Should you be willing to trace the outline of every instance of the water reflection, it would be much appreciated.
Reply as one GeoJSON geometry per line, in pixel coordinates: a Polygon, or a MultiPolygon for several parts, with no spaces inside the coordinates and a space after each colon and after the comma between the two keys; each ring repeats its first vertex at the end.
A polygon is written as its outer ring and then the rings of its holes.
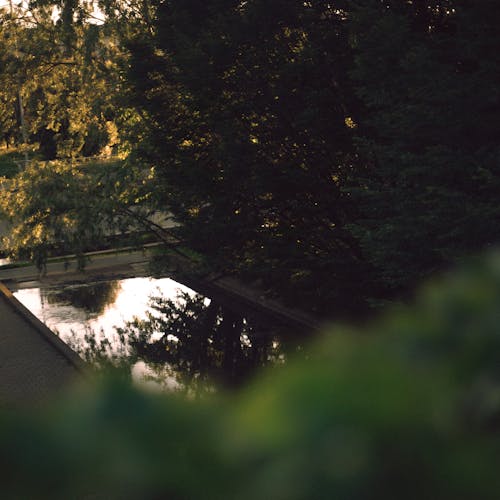
{"type": "Polygon", "coordinates": [[[257,368],[284,360],[281,344],[275,333],[263,324],[252,319],[244,318],[221,304],[197,294],[180,293],[175,299],[162,296],[151,297],[149,305],[150,311],[144,320],[136,319],[118,331],[134,355],[150,365],[163,367],[168,366],[179,384],[189,386],[202,384],[206,386],[213,382],[228,387],[237,386],[248,378],[257,368]]]}
{"type": "Polygon", "coordinates": [[[133,278],[125,280],[28,289],[15,292],[16,297],[53,330],[85,359],[96,366],[124,366],[135,379],[171,390],[195,387],[210,387],[214,384],[233,387],[245,380],[260,366],[284,361],[283,346],[277,335],[277,326],[254,318],[245,318],[221,304],[197,294],[192,290],[170,279],[133,278]]]}
{"type": "Polygon", "coordinates": [[[72,332],[82,339],[88,331],[103,332],[113,345],[115,335],[114,326],[122,326],[135,317],[145,318],[146,314],[149,296],[156,293],[161,293],[166,296],[175,297],[179,291],[194,293],[192,290],[170,279],[133,278],[110,282],[102,282],[79,284],[64,284],[56,286],[46,286],[40,284],[36,287],[17,290],[14,294],[23,304],[50,328],[57,331],[61,338],[66,341],[73,336],[72,332]],[[96,296],[98,291],[108,290],[104,299],[90,298],[96,296]]]}
{"type": "Polygon", "coordinates": [[[87,312],[90,316],[99,316],[111,305],[115,302],[121,286],[119,281],[110,281],[106,282],[101,282],[83,286],[66,286],[59,290],[41,289],[42,300],[45,300],[48,304],[61,305],[68,305],[78,309],[82,309],[87,312]]]}

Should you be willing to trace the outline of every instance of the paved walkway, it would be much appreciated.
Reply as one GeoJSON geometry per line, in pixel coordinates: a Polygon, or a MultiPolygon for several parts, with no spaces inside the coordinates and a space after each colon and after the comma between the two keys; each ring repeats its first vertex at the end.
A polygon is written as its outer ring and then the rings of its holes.
{"type": "Polygon", "coordinates": [[[81,379],[84,370],[83,363],[75,353],[13,297],[8,289],[0,282],[0,408],[11,408],[15,406],[39,404],[55,395],[74,381],[81,379]]]}

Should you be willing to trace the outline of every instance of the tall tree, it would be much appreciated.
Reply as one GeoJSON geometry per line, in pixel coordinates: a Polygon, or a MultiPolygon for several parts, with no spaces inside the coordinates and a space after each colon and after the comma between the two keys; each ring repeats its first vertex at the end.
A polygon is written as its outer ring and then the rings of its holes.
{"type": "Polygon", "coordinates": [[[497,27],[500,20],[500,8],[490,0],[458,2],[445,0],[420,2],[370,2],[358,10],[352,24],[356,64],[353,72],[358,93],[368,110],[363,123],[361,143],[369,169],[354,182],[360,187],[357,199],[362,209],[356,229],[366,256],[376,269],[375,278],[382,294],[398,294],[409,289],[421,278],[454,259],[499,242],[500,212],[497,200],[500,184],[499,147],[496,132],[500,125],[500,103],[498,89],[500,66],[497,56],[500,46],[500,37],[497,27]]]}
{"type": "Polygon", "coordinates": [[[325,2],[276,1],[271,3],[257,0],[242,3],[233,0],[190,1],[184,2],[165,1],[158,5],[153,36],[138,38],[132,46],[132,77],[136,87],[137,103],[150,119],[149,141],[143,144],[143,157],[155,160],[161,187],[157,193],[159,201],[166,201],[182,224],[182,236],[198,249],[211,256],[213,264],[226,270],[259,277],[266,286],[295,301],[299,289],[304,305],[318,310],[347,308],[355,297],[363,275],[356,243],[345,227],[353,207],[343,189],[343,179],[356,161],[352,143],[355,126],[352,117],[358,104],[347,82],[350,54],[344,11],[325,2]]]}

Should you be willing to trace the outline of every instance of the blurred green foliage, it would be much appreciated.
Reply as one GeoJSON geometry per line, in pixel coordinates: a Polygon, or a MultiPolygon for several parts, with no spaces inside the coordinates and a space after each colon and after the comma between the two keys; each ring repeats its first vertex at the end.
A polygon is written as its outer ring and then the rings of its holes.
{"type": "Polygon", "coordinates": [[[273,369],[240,393],[187,399],[174,395],[147,394],[112,379],[99,386],[86,385],[67,399],[40,412],[3,412],[0,417],[0,464],[2,472],[2,498],[108,498],[321,499],[496,499],[500,490],[498,429],[500,420],[500,254],[469,263],[467,267],[438,284],[430,284],[418,294],[414,307],[395,310],[374,324],[359,331],[346,327],[334,327],[311,348],[308,355],[283,367],[273,369]]]}

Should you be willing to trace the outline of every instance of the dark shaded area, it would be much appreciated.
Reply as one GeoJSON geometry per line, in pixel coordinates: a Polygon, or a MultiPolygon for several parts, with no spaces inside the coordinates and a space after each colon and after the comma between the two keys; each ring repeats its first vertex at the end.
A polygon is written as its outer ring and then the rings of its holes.
{"type": "Polygon", "coordinates": [[[302,307],[322,316],[358,318],[384,302],[406,298],[421,279],[467,255],[500,243],[498,194],[500,187],[498,160],[499,101],[498,96],[500,35],[498,29],[500,10],[494,1],[456,2],[451,0],[338,2],[267,1],[195,0],[187,2],[165,1],[158,4],[152,36],[139,32],[129,43],[132,52],[130,78],[135,90],[135,104],[150,116],[152,125],[137,152],[144,161],[153,161],[158,170],[158,200],[166,200],[183,225],[178,234],[206,257],[213,268],[259,282],[264,289],[293,303],[299,297],[302,307]]]}
{"type": "Polygon", "coordinates": [[[499,207],[496,201],[500,188],[499,144],[495,132],[500,126],[500,103],[498,96],[500,35],[497,28],[500,18],[498,4],[489,0],[457,2],[443,0],[416,2],[371,2],[356,11],[351,24],[356,37],[353,49],[356,56],[352,71],[353,84],[365,107],[361,122],[359,151],[366,168],[354,171],[352,195],[360,210],[360,216],[353,225],[353,229],[373,270],[374,295],[402,297],[426,276],[460,258],[499,243],[499,207]]]}
{"type": "Polygon", "coordinates": [[[41,159],[49,161],[57,158],[57,149],[56,134],[54,131],[43,128],[38,130],[31,136],[31,140],[39,143],[40,144],[38,152],[41,155],[41,159]]]}
{"type": "Polygon", "coordinates": [[[16,151],[0,150],[0,177],[12,178],[19,172],[19,168],[16,162],[23,159],[21,154],[16,151]]]}
{"type": "Polygon", "coordinates": [[[210,265],[215,269],[239,274],[245,280],[259,280],[262,287],[292,303],[299,297],[302,307],[321,313],[359,312],[364,307],[360,291],[364,288],[366,274],[357,243],[347,231],[346,224],[353,216],[354,207],[343,189],[346,173],[351,172],[354,159],[353,130],[345,125],[346,113],[354,113],[360,104],[348,82],[352,57],[344,15],[324,2],[307,3],[294,1],[259,2],[216,1],[164,2],[158,6],[154,38],[139,34],[132,43],[131,80],[135,87],[135,103],[150,115],[155,125],[141,145],[142,158],[155,161],[161,190],[154,194],[164,197],[182,224],[180,234],[191,246],[210,258],[210,265]]]}

